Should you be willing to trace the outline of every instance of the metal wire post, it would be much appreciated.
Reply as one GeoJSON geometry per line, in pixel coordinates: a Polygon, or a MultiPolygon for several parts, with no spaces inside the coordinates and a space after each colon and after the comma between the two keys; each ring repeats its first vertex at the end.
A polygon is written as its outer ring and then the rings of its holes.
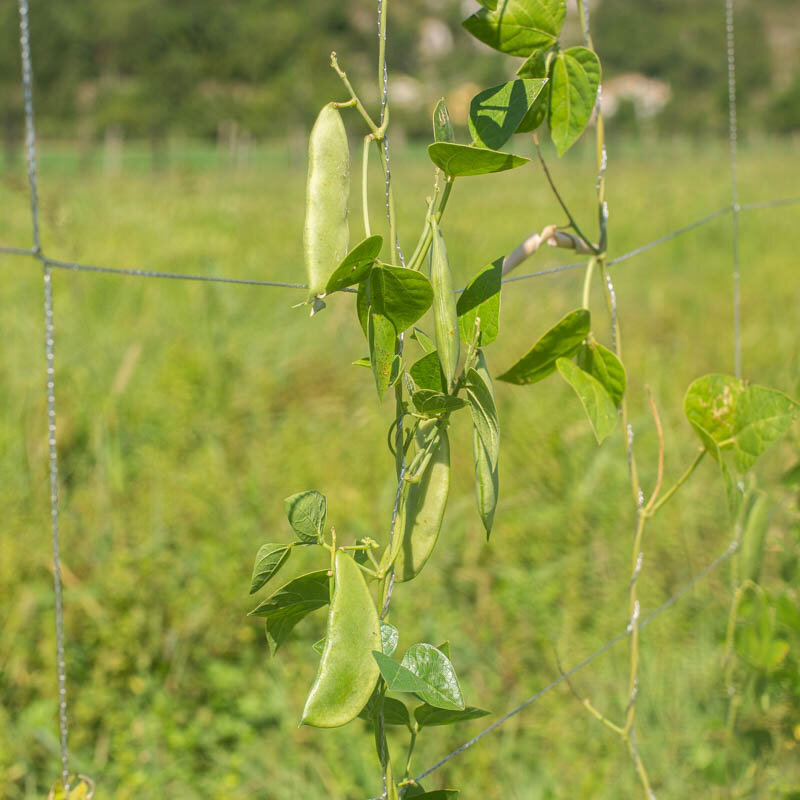
{"type": "Polygon", "coordinates": [[[733,236],[733,306],[735,375],[740,378],[742,374],[740,270],[739,255],[739,218],[737,154],[738,134],[736,94],[735,63],[734,12],[734,0],[725,0],[726,32],[728,84],[729,134],[731,186],[731,197],[733,236]]]}
{"type": "Polygon", "coordinates": [[[59,734],[62,784],[68,792],[69,768],[65,651],[64,646],[63,604],[60,556],[57,446],[56,431],[54,341],[52,278],[50,266],[42,255],[39,222],[36,148],[33,100],[33,74],[31,56],[28,0],[19,0],[20,40],[26,135],[26,155],[30,194],[31,216],[33,244],[33,255],[42,262],[44,282],[47,429],[53,562],[54,596],[55,607],[59,734]]]}

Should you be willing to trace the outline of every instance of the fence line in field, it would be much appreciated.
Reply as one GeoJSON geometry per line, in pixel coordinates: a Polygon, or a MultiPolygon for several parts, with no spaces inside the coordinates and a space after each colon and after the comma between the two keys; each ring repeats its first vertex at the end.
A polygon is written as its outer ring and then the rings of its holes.
{"type": "MultiPolygon", "coordinates": [[[[60,554],[57,441],[56,436],[54,314],[52,288],[52,270],[79,271],[100,274],[296,289],[306,289],[306,284],[204,275],[195,275],[143,269],[100,266],[50,258],[44,254],[40,239],[35,122],[28,0],[18,0],[20,27],[20,48],[26,137],[25,141],[33,248],[0,245],[0,254],[32,257],[43,266],[44,292],[47,425],[57,662],[59,740],[62,781],[68,786],[69,763],[65,652],[63,622],[63,602],[60,554]]],[[[800,196],[742,204],[738,203],[737,162],[737,140],[733,0],[725,0],[726,35],[728,64],[730,168],[731,172],[731,204],[607,261],[609,266],[623,262],[730,213],[733,219],[734,342],[736,374],[741,374],[741,329],[738,213],[800,203],[800,196]]],[[[540,690],[417,776],[415,780],[421,780],[478,742],[631,634],[633,621],[628,627],[540,690]]],[[[738,549],[738,539],[733,542],[690,581],[639,623],[640,628],[645,626],[718,568],[738,549]]],[[[504,279],[503,283],[511,283],[582,267],[587,262],[581,261],[504,279]]],[[[382,110],[386,103],[386,84],[384,80],[382,110]]],[[[389,178],[386,174],[386,199],[388,204],[389,178]]],[[[387,795],[385,788],[383,794],[370,800],[379,800],[387,795]]],[[[399,250],[399,241],[390,244],[399,250]]]]}
{"type": "MultiPolygon", "coordinates": [[[[0,245],[0,254],[32,257],[55,269],[136,277],[247,285],[300,290],[309,288],[306,283],[300,283],[237,278],[223,276],[190,274],[135,268],[122,268],[55,259],[33,249],[0,245]]],[[[607,266],[614,266],[705,225],[732,212],[735,207],[728,205],[622,254],[608,260],[607,266]]],[[[507,284],[558,273],[586,266],[586,260],[546,268],[530,273],[504,278],[502,282],[507,284]]],[[[738,206],[738,211],[753,211],[800,204],[800,196],[742,204],[738,206]]],[[[462,287],[455,292],[464,292],[462,287]]]]}

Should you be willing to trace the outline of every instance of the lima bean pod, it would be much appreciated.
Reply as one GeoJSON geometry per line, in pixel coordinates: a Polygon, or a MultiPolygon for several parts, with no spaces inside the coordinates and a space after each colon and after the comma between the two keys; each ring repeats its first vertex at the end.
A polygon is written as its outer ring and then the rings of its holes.
{"type": "MultiPolygon", "coordinates": [[[[473,426],[473,451],[475,470],[475,485],[478,510],[486,531],[487,540],[491,533],[499,491],[499,477],[497,460],[493,465],[491,456],[481,438],[477,426],[473,426]]],[[[483,351],[478,349],[475,370],[483,380],[490,393],[492,401],[495,401],[493,386],[483,351]]]]}
{"type": "Polygon", "coordinates": [[[324,295],[328,280],[347,253],[349,241],[348,208],[350,184],[350,161],[347,135],[340,113],[333,103],[328,103],[319,113],[310,134],[305,219],[303,241],[305,264],[309,289],[308,302],[313,304],[312,313],[324,306],[319,297],[324,295]]]}
{"type": "Polygon", "coordinates": [[[417,447],[423,447],[432,426],[438,427],[438,442],[420,480],[409,485],[402,520],[398,520],[398,530],[402,532],[402,543],[395,562],[395,574],[398,581],[407,581],[415,577],[421,570],[433,551],[441,529],[449,491],[450,473],[450,450],[446,419],[422,421],[417,430],[417,447]]]}
{"type": "Polygon", "coordinates": [[[341,726],[355,718],[369,700],[378,678],[379,670],[371,652],[382,650],[379,621],[375,606],[361,570],[352,558],[339,550],[335,557],[335,584],[329,610],[325,643],[316,677],[308,696],[300,724],[329,728],[341,726]]]}
{"type": "Polygon", "coordinates": [[[435,329],[435,341],[449,393],[453,389],[460,351],[460,338],[456,305],[453,283],[445,242],[435,218],[431,218],[432,244],[430,252],[430,276],[434,294],[433,306],[435,329]]]}

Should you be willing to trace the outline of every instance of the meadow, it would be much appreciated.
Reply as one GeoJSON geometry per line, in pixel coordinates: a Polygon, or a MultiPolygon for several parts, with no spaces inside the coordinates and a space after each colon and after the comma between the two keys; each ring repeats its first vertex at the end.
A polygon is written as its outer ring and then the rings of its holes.
{"type": "MultiPolygon", "coordinates": [[[[56,375],[72,767],[97,781],[97,798],[242,799],[363,798],[380,792],[379,772],[366,723],[329,731],[296,727],[314,670],[325,613],[316,613],[272,661],[247,593],[254,554],[262,542],[290,540],[282,499],[314,487],[328,496],[330,522],[347,535],[385,538],[395,488],[392,458],[384,444],[393,402],[378,403],[371,373],[349,363],[367,354],[352,295],[337,295],[315,319],[291,306],[305,298],[303,291],[55,271],[56,375]]],[[[452,436],[456,469],[440,545],[413,591],[399,586],[391,610],[404,644],[448,639],[467,701],[496,715],[455,728],[435,728],[420,740],[414,762],[419,772],[559,674],[626,627],[633,513],[622,432],[598,447],[572,390],[555,375],[532,387],[496,386],[502,429],[499,511],[488,545],[474,507],[469,423],[457,419],[452,436]]],[[[279,149],[257,153],[247,168],[216,164],[212,151],[152,173],[143,158],[126,162],[118,175],[79,163],[65,148],[43,151],[41,181],[42,239],[49,256],[97,264],[276,281],[303,281],[301,243],[305,166],[279,149]]],[[[0,519],[0,797],[9,800],[43,798],[59,771],[45,407],[41,268],[32,259],[0,255],[0,519]]],[[[642,632],[637,742],[659,798],[800,798],[800,698],[771,683],[748,695],[733,736],[726,734],[722,650],[730,598],[728,570],[723,566],[642,632]]],[[[707,372],[733,372],[731,217],[724,217],[612,268],[619,308],[637,453],[646,491],[655,480],[657,445],[644,387],[652,387],[665,428],[667,484],[674,482],[695,455],[696,441],[681,409],[689,382],[707,372]]],[[[627,753],[562,685],[427,780],[426,788],[461,787],[463,798],[518,800],[639,797],[640,791],[627,753]]],[[[611,148],[608,176],[609,253],[615,256],[730,203],[727,151],[720,144],[654,143],[611,148]]],[[[746,212],[741,218],[744,374],[754,381],[800,396],[800,284],[797,253],[798,206],[746,212]]],[[[537,165],[507,174],[458,180],[442,227],[459,285],[534,230],[563,219],[537,165]]],[[[646,614],[724,550],[732,537],[722,482],[712,463],[705,464],[648,528],[639,588],[646,614]]],[[[504,286],[500,336],[487,352],[494,375],[512,363],[552,324],[580,304],[583,272],[575,270],[504,286]]],[[[780,477],[797,461],[797,425],[792,439],[768,452],[758,466],[759,482],[776,499],[767,541],[766,586],[797,591],[798,498],[780,477]]],[[[739,170],[742,203],[796,195],[799,151],[795,142],[744,145],[739,170]]],[[[433,172],[422,149],[410,148],[393,156],[402,245],[410,252],[418,236],[433,172]]],[[[628,648],[623,641],[574,677],[575,689],[617,718],[626,704],[628,648]]],[[[593,154],[589,143],[550,167],[574,214],[594,229],[593,154]]],[[[30,246],[25,169],[17,164],[0,179],[0,245],[30,246]]],[[[517,270],[523,273],[574,260],[574,254],[545,250],[517,270]]],[[[362,236],[358,191],[353,191],[353,242],[362,236]]],[[[286,579],[310,563],[305,553],[294,553],[286,579]]],[[[598,283],[591,302],[604,309],[598,283]]]]}

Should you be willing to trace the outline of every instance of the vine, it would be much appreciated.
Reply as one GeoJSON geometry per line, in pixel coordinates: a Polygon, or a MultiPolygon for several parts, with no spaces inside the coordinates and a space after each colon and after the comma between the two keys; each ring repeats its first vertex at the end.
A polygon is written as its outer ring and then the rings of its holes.
{"type": "MultiPolygon", "coordinates": [[[[400,250],[389,159],[386,47],[389,3],[379,3],[378,87],[381,104],[376,123],[333,52],[330,59],[348,98],[325,106],[311,134],[305,246],[312,316],[337,295],[356,291],[356,315],[369,347],[369,358],[356,362],[371,370],[379,399],[393,388],[396,412],[388,431],[398,488],[384,540],[365,538],[347,544],[328,522],[327,498],[318,491],[303,491],[286,499],[285,508],[295,541],[263,544],[257,555],[250,590],[257,593],[283,568],[295,547],[318,546],[323,557],[318,570],[293,578],[250,612],[264,619],[269,650],[274,654],[298,622],[312,611],[328,606],[327,633],[314,647],[322,655],[301,719],[302,724],[333,728],[360,718],[373,727],[384,797],[448,798],[457,796],[457,790],[426,791],[411,778],[414,748],[424,729],[476,719],[490,712],[466,703],[447,643],[414,642],[396,659],[401,632],[389,619],[394,588],[415,579],[429,561],[441,528],[450,489],[450,418],[470,410],[477,508],[488,539],[493,529],[499,491],[500,424],[486,349],[499,335],[501,279],[546,244],[589,254],[580,306],[566,314],[496,379],[516,385],[533,385],[557,372],[572,387],[584,409],[599,446],[621,423],[635,512],[627,617],[630,646],[626,709],[618,723],[578,695],[584,708],[619,738],[628,751],[646,797],[654,797],[651,781],[636,744],[636,700],[639,689],[639,582],[644,571],[645,526],[688,480],[707,454],[720,466],[733,519],[743,531],[758,504],[743,496],[744,477],[767,447],[787,432],[799,406],[783,393],[724,375],[708,375],[692,383],[685,398],[685,413],[701,444],[696,457],[671,488],[661,494],[665,442],[653,394],[648,399],[659,442],[657,480],[646,502],[640,483],[629,416],[616,295],[607,265],[606,147],[598,101],[602,69],[592,41],[587,3],[577,0],[584,45],[562,49],[560,37],[566,14],[566,0],[482,0],[482,8],[462,23],[469,33],[500,52],[523,60],[514,80],[482,90],[471,101],[468,122],[469,144],[459,144],[444,99],[434,108],[429,156],[434,165],[433,186],[417,243],[407,261],[400,250]],[[568,224],[547,224],[506,255],[495,258],[479,270],[460,295],[455,293],[445,239],[444,217],[456,180],[525,167],[532,159],[501,150],[515,134],[532,133],[545,178],[568,224]],[[597,238],[590,238],[563,201],[544,159],[537,132],[546,125],[559,157],[570,150],[594,115],[597,150],[597,238]],[[348,251],[347,191],[350,159],[339,113],[354,108],[364,125],[361,181],[364,239],[348,251]],[[376,146],[384,175],[387,239],[376,233],[369,215],[367,173],[371,148],[376,146]],[[592,333],[591,285],[600,278],[611,329],[609,348],[592,333]],[[408,748],[402,759],[389,752],[387,725],[408,730],[408,748]],[[432,336],[417,325],[425,318],[434,326],[432,336]]],[[[737,586],[731,610],[726,660],[729,686],[736,617],[750,583],[737,586]]],[[[750,552],[764,542],[754,535],[745,539],[750,552]]]]}

